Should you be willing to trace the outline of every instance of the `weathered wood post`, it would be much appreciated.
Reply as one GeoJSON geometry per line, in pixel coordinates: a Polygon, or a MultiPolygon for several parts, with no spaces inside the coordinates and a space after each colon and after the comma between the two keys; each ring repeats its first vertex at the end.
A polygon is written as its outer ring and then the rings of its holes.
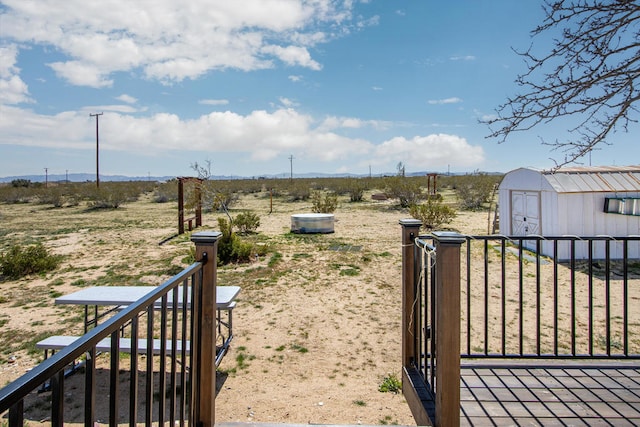
{"type": "Polygon", "coordinates": [[[412,318],[413,303],[416,296],[414,267],[416,262],[414,252],[414,239],[418,236],[422,221],[415,219],[402,219],[399,222],[402,227],[402,305],[403,309],[402,316],[402,362],[403,366],[409,366],[416,352],[415,343],[416,343],[410,322],[412,318]]]}
{"type": "Polygon", "coordinates": [[[433,232],[436,251],[436,324],[435,333],[437,365],[436,369],[435,426],[459,427],[460,423],[460,328],[461,305],[460,301],[461,259],[461,246],[465,241],[464,236],[454,232],[433,232]]]}
{"type": "Polygon", "coordinates": [[[202,226],[202,191],[203,179],[198,178],[195,191],[196,195],[195,219],[195,226],[198,227],[202,226]]]}
{"type": "Polygon", "coordinates": [[[216,354],[216,324],[217,320],[216,297],[217,273],[217,251],[218,239],[223,235],[219,232],[199,232],[192,235],[191,240],[196,246],[196,260],[205,261],[203,267],[202,287],[199,301],[192,301],[200,307],[193,312],[199,314],[199,318],[193,320],[197,326],[198,333],[194,334],[199,337],[197,344],[192,342],[195,349],[194,362],[197,366],[196,372],[191,373],[198,378],[192,377],[192,387],[196,387],[192,396],[196,401],[192,401],[195,425],[205,427],[214,427],[215,421],[216,370],[215,362],[216,354]]]}
{"type": "MultiPolygon", "coordinates": [[[[423,380],[415,367],[415,359],[420,353],[421,349],[417,349],[417,336],[420,332],[412,320],[415,319],[414,310],[421,310],[420,305],[416,308],[415,300],[417,291],[415,278],[416,266],[415,246],[414,241],[418,236],[422,222],[416,219],[403,219],[399,221],[402,228],[402,391],[417,425],[431,425],[430,412],[427,408],[431,399],[423,380]]],[[[416,363],[421,364],[420,359],[416,363]]]]}
{"type": "Polygon", "coordinates": [[[184,185],[183,178],[178,178],[178,233],[183,235],[184,231],[184,185]]]}

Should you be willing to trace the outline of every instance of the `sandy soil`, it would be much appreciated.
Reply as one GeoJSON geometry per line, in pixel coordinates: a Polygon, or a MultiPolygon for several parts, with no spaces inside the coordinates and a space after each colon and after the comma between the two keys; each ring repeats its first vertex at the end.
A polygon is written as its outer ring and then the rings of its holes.
{"type": "MultiPolygon", "coordinates": [[[[270,200],[262,194],[244,196],[234,208],[234,213],[247,208],[260,215],[259,238],[271,247],[270,255],[247,264],[219,268],[219,284],[240,285],[242,289],[234,316],[235,340],[219,369],[221,384],[216,403],[216,421],[223,422],[320,423],[325,424],[416,424],[402,394],[381,393],[377,390],[384,378],[391,375],[400,378],[401,318],[401,231],[397,221],[410,216],[389,202],[367,200],[356,205],[343,201],[335,214],[335,233],[323,235],[303,236],[290,234],[290,215],[310,211],[310,204],[277,202],[270,214],[270,200]],[[268,267],[274,253],[282,255],[275,267],[268,267]],[[259,271],[271,271],[271,276],[260,275],[259,271]]],[[[81,309],[52,304],[55,296],[71,293],[88,284],[159,284],[172,275],[163,271],[181,267],[191,245],[187,234],[159,243],[176,233],[177,210],[175,203],[157,204],[141,200],[114,211],[88,213],[81,208],[49,209],[40,206],[0,205],[1,235],[8,239],[42,239],[52,251],[66,256],[63,265],[54,273],[13,281],[0,281],[0,344],[3,349],[0,359],[0,384],[6,384],[30,369],[41,359],[41,354],[22,349],[22,343],[37,340],[61,331],[77,334],[83,330],[81,309]],[[146,272],[132,278],[131,272],[138,270],[146,272]]],[[[459,213],[450,227],[467,234],[487,234],[488,212],[459,213]]],[[[218,214],[205,214],[203,230],[216,228],[218,214]]],[[[35,409],[32,420],[40,420],[35,409]]]]}

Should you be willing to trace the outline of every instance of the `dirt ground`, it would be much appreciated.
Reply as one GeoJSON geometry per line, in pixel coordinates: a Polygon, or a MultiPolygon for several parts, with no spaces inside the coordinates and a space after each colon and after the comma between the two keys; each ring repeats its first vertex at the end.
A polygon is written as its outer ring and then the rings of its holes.
{"type": "MultiPolygon", "coordinates": [[[[249,263],[222,267],[218,272],[219,285],[237,285],[242,288],[234,314],[234,340],[219,369],[220,389],[216,401],[216,421],[329,424],[389,424],[416,425],[402,394],[382,393],[377,389],[386,377],[400,378],[401,338],[401,230],[398,221],[410,216],[389,201],[375,201],[368,197],[360,204],[343,200],[335,213],[335,233],[315,235],[290,234],[291,214],[311,212],[311,203],[275,201],[272,209],[269,197],[263,193],[243,196],[230,214],[249,209],[260,216],[257,240],[271,249],[268,254],[249,263]]],[[[52,273],[18,280],[0,280],[0,386],[14,380],[37,364],[43,356],[28,345],[52,334],[82,334],[82,312],[80,308],[54,305],[54,298],[91,285],[158,285],[185,266],[184,260],[192,245],[187,234],[177,237],[177,203],[160,204],[142,200],[111,211],[89,212],[81,206],[59,209],[36,205],[0,205],[0,236],[8,241],[43,241],[52,252],[65,256],[62,266],[52,273]]],[[[485,212],[460,212],[450,227],[466,234],[487,234],[489,215],[485,212]]],[[[217,229],[217,213],[206,213],[201,230],[217,229]]],[[[74,415],[70,422],[82,422],[81,415],[74,415]]],[[[40,421],[35,408],[31,420],[40,421]]]]}
{"type": "MultiPolygon", "coordinates": [[[[242,287],[234,317],[235,339],[219,369],[223,382],[216,401],[216,418],[218,422],[233,421],[342,424],[415,424],[402,394],[382,393],[377,389],[386,376],[400,377],[400,276],[400,220],[409,216],[389,202],[368,200],[362,203],[342,202],[335,214],[335,232],[331,234],[300,236],[290,234],[291,214],[311,212],[309,202],[272,202],[263,194],[244,196],[232,211],[251,210],[260,216],[259,236],[272,250],[270,254],[249,264],[224,267],[219,270],[219,285],[234,284],[242,287]],[[251,271],[266,266],[274,252],[281,255],[277,277],[257,279],[251,271]]],[[[172,266],[180,266],[191,244],[187,235],[176,237],[163,244],[158,243],[177,233],[177,209],[175,203],[158,204],[143,200],[112,211],[89,212],[81,206],[59,209],[38,205],[0,205],[1,235],[8,241],[42,241],[54,253],[64,255],[63,265],[54,273],[1,282],[0,317],[1,327],[0,384],[4,385],[26,372],[43,358],[38,351],[25,349],[25,342],[35,342],[51,334],[82,334],[82,312],[78,307],[54,306],[55,297],[73,292],[84,286],[98,284],[159,284],[171,276],[161,272],[172,266]],[[149,272],[132,277],[127,275],[131,268],[149,272]],[[154,266],[154,260],[162,260],[163,267],[154,266]]],[[[486,214],[459,217],[454,225],[470,232],[481,232],[486,226],[486,214]]],[[[217,212],[204,215],[202,230],[217,229],[217,212]]]]}

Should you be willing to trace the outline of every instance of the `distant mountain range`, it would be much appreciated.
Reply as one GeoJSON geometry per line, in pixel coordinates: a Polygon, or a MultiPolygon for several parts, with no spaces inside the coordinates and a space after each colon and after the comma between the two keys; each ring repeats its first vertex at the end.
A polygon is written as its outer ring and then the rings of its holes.
{"type": "MultiPolygon", "coordinates": [[[[176,178],[176,176],[136,176],[114,175],[100,175],[100,180],[106,182],[139,181],[165,181],[176,178]]],[[[68,179],[71,182],[90,182],[95,181],[95,174],[85,173],[74,173],[72,174],[50,174],[46,178],[50,182],[64,182],[68,179]]],[[[253,176],[225,176],[221,175],[211,176],[210,179],[215,180],[257,179],[287,179],[292,176],[288,173],[253,176]]],[[[339,174],[311,173],[297,174],[293,173],[293,178],[331,178],[350,177],[359,178],[368,177],[368,174],[339,174]]],[[[0,183],[9,183],[14,180],[21,179],[28,180],[32,182],[45,182],[45,176],[43,175],[25,175],[21,176],[14,176],[0,177],[0,183]]],[[[428,172],[423,171],[419,172],[407,173],[406,176],[425,176],[428,172]]],[[[384,176],[392,176],[397,174],[391,172],[386,174],[376,174],[375,177],[384,176]]],[[[489,174],[502,174],[495,172],[489,172],[489,174]]],[[[447,175],[447,173],[442,173],[438,172],[439,175],[447,175]]],[[[449,175],[461,175],[458,173],[452,173],[449,175]]]]}

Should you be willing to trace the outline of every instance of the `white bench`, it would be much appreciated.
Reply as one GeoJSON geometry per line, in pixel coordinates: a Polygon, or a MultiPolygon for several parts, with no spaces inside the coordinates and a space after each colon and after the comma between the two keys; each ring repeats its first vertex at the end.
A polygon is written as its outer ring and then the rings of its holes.
{"type": "MultiPolygon", "coordinates": [[[[55,335],[40,341],[36,344],[36,348],[45,350],[45,358],[49,357],[47,352],[60,350],[70,345],[75,341],[81,337],[77,336],[71,336],[55,335]]],[[[119,351],[125,353],[131,353],[133,348],[131,338],[124,338],[119,338],[119,351]]],[[[103,339],[96,344],[96,352],[111,352],[111,338],[108,337],[103,339]]],[[[147,338],[139,338],[137,348],[139,354],[147,354],[147,338]]],[[[161,339],[154,339],[152,352],[156,355],[161,353],[161,339]]],[[[182,348],[182,340],[176,341],[176,351],[181,354],[182,348]]],[[[171,340],[167,340],[166,344],[167,354],[171,354],[172,344],[171,340]]],[[[187,342],[186,350],[186,354],[189,354],[190,350],[189,342],[187,342]]]]}

